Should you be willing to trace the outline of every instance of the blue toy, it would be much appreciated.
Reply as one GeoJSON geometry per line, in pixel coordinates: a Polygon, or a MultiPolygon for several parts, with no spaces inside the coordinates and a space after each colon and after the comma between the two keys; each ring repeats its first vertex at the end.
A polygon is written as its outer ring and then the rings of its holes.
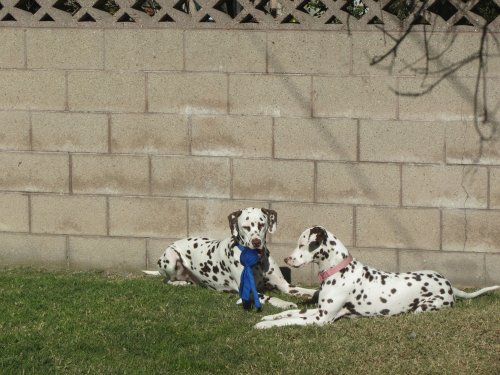
{"type": "Polygon", "coordinates": [[[237,244],[238,248],[241,250],[240,261],[244,267],[243,271],[242,271],[239,289],[239,293],[242,300],[243,308],[247,310],[251,309],[252,305],[251,297],[253,296],[253,303],[258,313],[263,309],[259,299],[259,295],[255,283],[252,267],[258,263],[260,259],[259,251],[237,244]]]}

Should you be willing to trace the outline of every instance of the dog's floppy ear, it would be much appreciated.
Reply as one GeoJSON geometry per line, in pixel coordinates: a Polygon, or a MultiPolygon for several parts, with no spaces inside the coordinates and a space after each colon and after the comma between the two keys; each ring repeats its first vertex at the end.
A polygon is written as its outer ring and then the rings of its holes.
{"type": "Polygon", "coordinates": [[[328,235],[326,230],[323,227],[319,226],[314,226],[314,227],[310,229],[310,237],[312,234],[316,234],[316,239],[315,241],[319,243],[317,244],[326,244],[328,235]]]}
{"type": "Polygon", "coordinates": [[[228,216],[229,224],[230,229],[232,236],[237,237],[238,235],[238,226],[237,222],[240,215],[241,217],[242,211],[241,209],[232,213],[228,216]]]}
{"type": "Polygon", "coordinates": [[[262,212],[267,216],[268,228],[268,232],[272,234],[276,231],[277,223],[277,212],[273,210],[262,208],[262,212]]]}

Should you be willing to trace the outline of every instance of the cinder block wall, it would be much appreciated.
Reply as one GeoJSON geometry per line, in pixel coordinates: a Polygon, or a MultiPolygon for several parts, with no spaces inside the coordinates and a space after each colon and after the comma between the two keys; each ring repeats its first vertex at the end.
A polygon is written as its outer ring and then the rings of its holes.
{"type": "MultiPolygon", "coordinates": [[[[482,142],[474,123],[474,95],[478,66],[476,60],[446,77],[425,96],[404,96],[395,92],[414,93],[442,77],[439,71],[459,61],[480,42],[480,33],[436,33],[424,44],[423,33],[413,32],[395,56],[373,67],[370,60],[390,49],[395,41],[376,30],[365,32],[341,31],[35,28],[0,27],[0,266],[26,266],[139,272],[144,268],[155,269],[157,257],[172,240],[201,234],[219,239],[228,236],[227,214],[239,208],[252,206],[272,208],[278,212],[278,231],[270,240],[270,249],[279,263],[292,248],[305,227],[320,223],[336,234],[360,261],[394,272],[425,268],[438,269],[458,285],[478,285],[500,283],[500,129],[484,126],[479,129],[494,136],[482,142]],[[436,58],[424,60],[426,47],[436,58]]],[[[500,83],[499,46],[491,41],[485,79],[490,124],[499,121],[500,83]]],[[[314,266],[292,271],[294,281],[307,285],[316,282],[314,266]]]]}

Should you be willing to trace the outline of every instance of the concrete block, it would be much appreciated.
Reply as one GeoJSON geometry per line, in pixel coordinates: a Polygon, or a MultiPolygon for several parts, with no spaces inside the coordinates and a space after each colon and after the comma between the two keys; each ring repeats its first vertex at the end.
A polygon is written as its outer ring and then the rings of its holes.
{"type": "Polygon", "coordinates": [[[300,234],[306,229],[316,225],[320,225],[336,235],[344,245],[349,246],[353,245],[353,207],[338,205],[311,204],[293,203],[272,203],[271,208],[277,211],[278,215],[278,229],[272,236],[272,241],[280,243],[289,243],[296,246],[300,234]]]}
{"type": "Polygon", "coordinates": [[[113,111],[140,112],[144,111],[146,107],[145,88],[145,75],[140,73],[121,71],[77,71],[68,73],[68,101],[70,110],[75,111],[113,111]]]}
{"type": "Polygon", "coordinates": [[[399,272],[398,261],[398,254],[397,250],[365,248],[348,248],[349,252],[359,261],[364,265],[377,268],[377,269],[388,272],[399,272]]]}
{"type": "Polygon", "coordinates": [[[244,75],[230,75],[229,82],[229,102],[230,114],[267,115],[275,117],[288,116],[300,116],[302,117],[311,115],[311,78],[306,76],[286,75],[256,75],[252,74],[244,75]]]}
{"type": "Polygon", "coordinates": [[[178,115],[156,114],[113,114],[111,118],[111,151],[118,153],[178,154],[189,154],[188,124],[188,120],[186,116],[178,115]]]}
{"type": "Polygon", "coordinates": [[[2,167],[2,178],[0,181],[0,190],[41,192],[58,192],[60,193],[69,191],[69,160],[68,155],[61,154],[45,153],[11,152],[0,153],[0,164],[2,167]]]}
{"type": "Polygon", "coordinates": [[[420,270],[433,270],[440,273],[449,280],[455,287],[477,287],[485,285],[484,264],[484,255],[475,253],[453,253],[438,251],[422,251],[416,250],[414,251],[402,251],[400,254],[400,266],[401,272],[406,272],[420,270]]]}
{"type": "Polygon", "coordinates": [[[440,246],[440,217],[439,210],[435,209],[410,209],[390,208],[358,207],[356,217],[356,246],[358,247],[396,248],[438,250],[440,246]]]}
{"type": "Polygon", "coordinates": [[[27,56],[27,66],[31,69],[104,69],[104,42],[102,30],[80,29],[68,29],[60,28],[56,29],[28,28],[26,32],[27,56]]]}
{"type": "Polygon", "coordinates": [[[40,268],[64,268],[67,266],[66,253],[66,236],[35,235],[23,234],[0,233],[0,263],[2,267],[9,266],[18,266],[40,268]]]}
{"type": "Polygon", "coordinates": [[[400,169],[398,165],[390,164],[358,163],[354,164],[350,163],[332,163],[323,162],[318,163],[317,174],[317,200],[321,202],[356,204],[393,205],[394,206],[399,205],[400,187],[400,169]]]}
{"type": "MultiPolygon", "coordinates": [[[[395,40],[390,37],[399,38],[399,32],[388,32],[388,35],[384,32],[354,32],[350,33],[352,40],[352,73],[355,75],[368,75],[372,76],[381,75],[385,75],[416,74],[413,72],[409,72],[406,68],[406,54],[398,53],[396,56],[392,55],[376,64],[372,64],[375,59],[379,58],[386,53],[395,45],[395,40]]],[[[403,48],[405,43],[402,43],[399,48],[403,48]]]]}
{"type": "Polygon", "coordinates": [[[149,161],[147,156],[113,155],[101,155],[81,154],[72,156],[72,185],[74,193],[99,194],[132,194],[145,195],[149,193],[149,161]]]}
{"type": "Polygon", "coordinates": [[[490,191],[490,208],[493,208],[500,209],[500,168],[491,168],[490,170],[489,193],[490,191]]]}
{"type": "Polygon", "coordinates": [[[403,205],[408,206],[465,208],[487,208],[487,201],[488,178],[486,168],[470,166],[446,166],[442,165],[426,166],[405,166],[403,168],[402,182],[403,180],[403,205]]]}
{"type": "MultiPolygon", "coordinates": [[[[436,81],[439,77],[435,79],[429,77],[424,83],[422,77],[415,78],[409,77],[399,78],[399,91],[401,94],[399,97],[399,115],[401,119],[407,120],[448,121],[457,121],[472,120],[474,117],[474,102],[476,82],[476,78],[461,77],[453,75],[447,79],[440,82],[428,92],[427,91],[436,81]]],[[[486,104],[488,108],[493,108],[500,100],[500,80],[491,78],[488,83],[486,98],[486,104]]],[[[498,113],[490,113],[491,120],[498,120],[498,113]]],[[[483,104],[482,99],[482,94],[480,93],[478,108],[482,108],[483,104]]]]}
{"type": "Polygon", "coordinates": [[[0,109],[19,109],[62,110],[66,108],[66,83],[64,71],[44,71],[14,70],[0,70],[0,109]]]}
{"type": "MultiPolygon", "coordinates": [[[[483,51],[486,57],[486,62],[487,68],[485,73],[486,77],[500,77],[500,46],[497,42],[497,38],[492,34],[487,33],[485,40],[485,47],[483,51]]],[[[479,51],[479,48],[476,50],[479,51]]]]}
{"type": "Polygon", "coordinates": [[[2,27],[2,33],[0,33],[0,68],[24,68],[25,64],[25,53],[24,30],[20,28],[6,28],[2,27]]]}
{"type": "Polygon", "coordinates": [[[0,111],[0,150],[30,150],[30,121],[28,112],[8,112],[0,111]]]}
{"type": "Polygon", "coordinates": [[[290,118],[279,118],[275,120],[274,134],[275,150],[275,157],[280,158],[326,160],[335,160],[354,161],[357,157],[357,121],[348,119],[312,119],[290,118]]]}
{"type": "Polygon", "coordinates": [[[178,113],[185,114],[210,114],[227,113],[227,75],[215,73],[148,73],[148,99],[149,111],[154,112],[178,113]]]}
{"type": "Polygon", "coordinates": [[[40,112],[32,114],[32,136],[33,150],[44,151],[87,152],[108,152],[108,120],[105,114],[75,113],[40,112]]]}
{"type": "MultiPolygon", "coordinates": [[[[373,58],[388,53],[395,43],[393,38],[399,38],[398,32],[389,34],[369,32],[352,32],[353,46],[353,74],[390,74],[400,76],[423,75],[440,77],[448,71],[458,67],[456,75],[472,77],[477,75],[478,63],[476,56],[480,48],[481,40],[481,33],[453,32],[424,33],[419,30],[408,34],[402,43],[398,46],[397,55],[391,55],[383,61],[376,65],[370,66],[373,58]],[[467,59],[473,59],[467,63],[467,59]]],[[[500,71],[499,56],[500,48],[492,35],[486,35],[484,52],[486,52],[487,76],[498,76],[500,71]]]]}
{"type": "Polygon", "coordinates": [[[32,232],[37,233],[70,234],[98,234],[105,235],[107,231],[106,214],[106,198],[96,196],[56,195],[35,195],[31,197],[31,210],[32,232]]]}
{"type": "Polygon", "coordinates": [[[154,195],[177,196],[202,197],[229,198],[230,194],[230,167],[229,160],[224,158],[188,157],[152,157],[152,191],[154,195]]]}
{"type": "Polygon", "coordinates": [[[233,197],[237,199],[246,199],[311,202],[314,197],[314,163],[305,161],[288,161],[266,160],[238,159],[233,161],[233,197]]]}
{"type": "Polygon", "coordinates": [[[272,157],[272,119],[267,117],[245,116],[203,116],[192,118],[192,154],[197,155],[224,156],[249,157],[272,157]]]}
{"type": "MultiPolygon", "coordinates": [[[[430,76],[440,77],[448,71],[458,67],[456,74],[460,76],[465,76],[472,77],[476,76],[478,68],[478,60],[477,55],[480,48],[482,33],[476,33],[461,32],[457,33],[432,33],[432,35],[427,35],[421,32],[411,32],[407,37],[398,52],[398,55],[404,64],[399,69],[398,73],[402,75],[417,74],[426,74],[430,76]],[[472,59],[470,63],[466,61],[472,59]]],[[[497,66],[499,49],[492,37],[488,36],[485,40],[485,51],[487,55],[486,59],[489,71],[498,73],[499,70],[497,66]]]]}
{"type": "Polygon", "coordinates": [[[106,59],[105,63],[106,69],[113,70],[182,70],[183,66],[183,34],[182,30],[142,29],[109,29],[104,31],[105,39],[106,59]]]}
{"type": "Polygon", "coordinates": [[[445,125],[440,122],[385,121],[362,120],[360,126],[360,159],[364,161],[387,162],[407,162],[440,163],[444,161],[445,125]]]}
{"type": "MultiPolygon", "coordinates": [[[[251,201],[223,200],[191,199],[189,202],[189,236],[192,237],[198,236],[207,237],[215,239],[223,239],[231,236],[229,225],[228,217],[231,213],[241,209],[249,207],[262,208],[268,208],[267,202],[251,201]]],[[[279,214],[278,212],[278,229],[279,227],[279,214]]]]}
{"type": "Polygon", "coordinates": [[[71,268],[81,269],[104,270],[108,270],[112,272],[123,271],[138,272],[146,267],[146,239],[126,238],[96,237],[70,237],[69,242],[69,264],[71,268]]]}
{"type": "Polygon", "coordinates": [[[500,285],[500,254],[485,254],[485,264],[486,270],[485,279],[486,279],[485,283],[487,286],[496,285],[500,285]]]}
{"type": "Polygon", "coordinates": [[[500,233],[498,230],[498,224],[500,221],[500,211],[492,210],[444,210],[443,215],[442,244],[443,250],[456,251],[479,252],[500,252],[500,233]]]}
{"type": "Polygon", "coordinates": [[[360,118],[387,119],[395,119],[397,111],[397,99],[396,95],[393,91],[396,86],[396,82],[394,78],[384,77],[351,77],[313,76],[313,117],[337,117],[360,118]]]}
{"type": "Polygon", "coordinates": [[[492,123],[483,124],[479,123],[477,129],[473,122],[452,122],[447,124],[446,129],[446,159],[447,163],[462,164],[477,164],[500,165],[500,132],[496,130],[492,123]]]}
{"type": "Polygon", "coordinates": [[[331,74],[334,68],[335,74],[344,76],[349,74],[351,62],[351,41],[347,33],[330,33],[310,31],[290,31],[286,32],[278,31],[268,33],[268,71],[272,73],[302,73],[307,74],[316,73],[331,74]]]}
{"type": "Polygon", "coordinates": [[[187,225],[187,206],[186,201],[161,198],[131,197],[111,197],[109,200],[109,233],[113,236],[157,237],[185,237],[187,233],[186,229],[187,225]]]}
{"type": "Polygon", "coordinates": [[[257,31],[219,30],[206,30],[185,30],[185,56],[186,70],[193,71],[243,72],[266,72],[266,33],[257,31]]]}
{"type": "Polygon", "coordinates": [[[29,232],[29,204],[27,195],[12,193],[0,193],[0,218],[0,231],[21,232],[29,232]]]}
{"type": "MultiPolygon", "coordinates": [[[[442,231],[442,246],[443,250],[454,251],[465,251],[466,249],[471,252],[472,248],[467,244],[468,240],[468,233],[467,222],[470,217],[470,210],[443,210],[442,231]]],[[[481,251],[480,247],[477,251],[481,251]]]]}

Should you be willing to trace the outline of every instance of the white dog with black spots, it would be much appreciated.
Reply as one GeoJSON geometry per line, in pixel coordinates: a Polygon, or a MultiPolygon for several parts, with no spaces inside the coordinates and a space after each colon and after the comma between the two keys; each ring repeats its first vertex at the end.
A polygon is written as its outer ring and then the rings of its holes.
{"type": "Polygon", "coordinates": [[[284,293],[305,298],[312,298],[314,290],[292,286],[284,278],[278,265],[271,256],[266,243],[266,233],[274,233],[277,226],[277,213],[273,210],[262,208],[247,208],[231,213],[228,218],[231,236],[222,240],[216,240],[203,237],[191,237],[177,241],[168,246],[158,261],[159,271],[143,271],[149,275],[163,275],[169,284],[180,285],[195,284],[221,291],[238,292],[243,267],[240,261],[240,250],[237,246],[238,242],[242,246],[258,251],[260,255],[260,260],[257,265],[253,267],[253,273],[256,285],[259,292],[259,299],[261,303],[269,303],[280,308],[295,308],[297,304],[261,294],[264,290],[277,289],[284,293]]]}
{"type": "Polygon", "coordinates": [[[280,326],[295,325],[322,325],[344,317],[375,316],[383,315],[387,316],[409,312],[435,311],[445,307],[453,307],[456,298],[474,298],[484,293],[500,288],[496,286],[484,288],[472,293],[467,293],[451,286],[449,281],[436,272],[427,270],[403,273],[394,273],[384,272],[365,265],[352,257],[341,241],[323,227],[315,226],[304,231],[298,241],[298,246],[285,261],[289,266],[298,267],[312,262],[319,265],[321,286],[318,298],[318,308],[286,311],[278,314],[266,316],[255,327],[261,329],[280,326]]]}

